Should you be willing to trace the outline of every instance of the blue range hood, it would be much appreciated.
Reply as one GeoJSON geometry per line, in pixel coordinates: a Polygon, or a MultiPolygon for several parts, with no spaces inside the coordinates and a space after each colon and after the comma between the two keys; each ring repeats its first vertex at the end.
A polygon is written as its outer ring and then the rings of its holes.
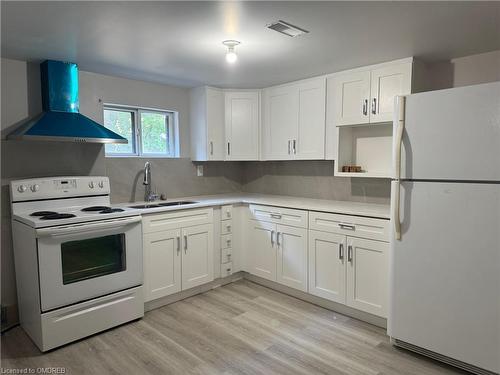
{"type": "Polygon", "coordinates": [[[78,82],[78,64],[49,60],[41,64],[42,107],[44,112],[35,118],[26,122],[7,136],[8,139],[32,140],[61,141],[101,143],[128,143],[127,139],[123,137],[85,116],[79,113],[78,82]]]}

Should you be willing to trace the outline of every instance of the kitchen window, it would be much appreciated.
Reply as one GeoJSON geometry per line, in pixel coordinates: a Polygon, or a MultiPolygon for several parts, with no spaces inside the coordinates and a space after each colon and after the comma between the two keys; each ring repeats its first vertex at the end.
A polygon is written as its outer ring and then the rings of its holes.
{"type": "Polygon", "coordinates": [[[124,137],[128,140],[128,144],[105,144],[105,150],[106,156],[117,157],[179,157],[177,116],[176,112],[145,108],[138,108],[113,105],[105,105],[103,110],[104,126],[124,137]]]}

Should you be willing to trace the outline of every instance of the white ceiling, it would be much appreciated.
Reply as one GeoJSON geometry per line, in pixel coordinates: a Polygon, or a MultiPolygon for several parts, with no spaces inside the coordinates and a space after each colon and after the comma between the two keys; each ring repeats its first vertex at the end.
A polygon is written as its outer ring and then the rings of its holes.
{"type": "Polygon", "coordinates": [[[290,1],[262,2],[9,2],[1,1],[1,51],[3,57],[33,61],[54,59],[77,62],[82,70],[131,78],[187,86],[206,84],[225,87],[255,88],[384,61],[411,56],[416,56],[428,61],[436,61],[500,49],[500,2],[296,2],[290,1]],[[308,34],[293,39],[268,29],[265,25],[280,19],[309,30],[308,34]],[[238,39],[242,44],[236,48],[240,60],[231,67],[224,61],[225,47],[220,43],[226,39],[238,39]]]}

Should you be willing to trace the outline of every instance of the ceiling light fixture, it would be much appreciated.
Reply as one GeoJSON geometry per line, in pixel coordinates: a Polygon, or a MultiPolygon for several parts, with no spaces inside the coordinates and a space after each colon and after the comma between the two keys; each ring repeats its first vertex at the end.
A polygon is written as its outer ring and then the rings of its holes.
{"type": "Polygon", "coordinates": [[[226,40],[221,43],[227,47],[226,60],[229,63],[235,63],[237,60],[237,56],[235,52],[235,46],[239,45],[240,43],[239,41],[233,40],[226,40]]]}

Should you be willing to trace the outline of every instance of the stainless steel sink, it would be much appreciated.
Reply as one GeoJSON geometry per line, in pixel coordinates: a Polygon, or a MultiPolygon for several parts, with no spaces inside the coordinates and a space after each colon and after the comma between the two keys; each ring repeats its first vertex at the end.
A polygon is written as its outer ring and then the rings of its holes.
{"type": "Polygon", "coordinates": [[[141,205],[129,206],[129,208],[139,209],[156,208],[161,207],[160,205],[154,204],[143,204],[145,205],[141,205]]]}
{"type": "Polygon", "coordinates": [[[179,201],[177,202],[170,202],[158,203],[159,206],[176,206],[192,204],[199,203],[195,201],[179,201]]]}
{"type": "Polygon", "coordinates": [[[193,204],[197,203],[199,202],[193,201],[176,201],[178,202],[173,202],[155,203],[139,205],[129,206],[129,208],[139,209],[156,208],[160,207],[177,206],[193,204]]]}

